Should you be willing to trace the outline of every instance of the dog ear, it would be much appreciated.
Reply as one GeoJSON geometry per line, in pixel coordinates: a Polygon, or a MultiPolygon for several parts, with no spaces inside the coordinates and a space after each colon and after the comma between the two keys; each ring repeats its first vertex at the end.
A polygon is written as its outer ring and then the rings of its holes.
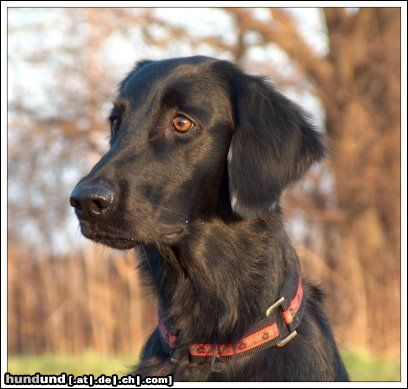
{"type": "Polygon", "coordinates": [[[313,162],[320,160],[325,155],[325,147],[321,133],[317,131],[300,107],[278,92],[262,78],[250,76],[241,73],[241,77],[235,78],[233,89],[233,100],[235,100],[235,122],[228,157],[229,188],[232,208],[234,212],[245,218],[255,218],[278,207],[281,193],[290,184],[297,180],[306,172],[313,162]]]}

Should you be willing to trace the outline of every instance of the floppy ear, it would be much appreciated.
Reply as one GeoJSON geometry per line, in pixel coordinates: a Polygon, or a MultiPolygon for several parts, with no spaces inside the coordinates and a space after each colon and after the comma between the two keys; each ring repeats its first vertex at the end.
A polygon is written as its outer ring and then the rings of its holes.
{"type": "Polygon", "coordinates": [[[262,78],[244,75],[235,80],[233,91],[235,102],[235,122],[228,157],[228,163],[229,185],[232,210],[244,218],[256,218],[266,212],[273,210],[279,203],[279,199],[282,192],[287,186],[297,180],[306,172],[313,162],[317,161],[324,156],[325,148],[321,133],[317,131],[300,107],[278,92],[262,78]]]}

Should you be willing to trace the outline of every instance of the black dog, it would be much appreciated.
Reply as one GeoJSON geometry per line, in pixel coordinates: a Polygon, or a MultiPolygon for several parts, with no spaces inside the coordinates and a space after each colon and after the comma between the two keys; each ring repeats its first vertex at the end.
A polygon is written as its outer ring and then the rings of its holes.
{"type": "Polygon", "coordinates": [[[312,164],[323,157],[325,149],[321,137],[299,107],[279,93],[262,78],[246,75],[230,62],[203,57],[193,57],[156,61],[142,61],[122,82],[110,116],[111,134],[110,149],[73,191],[70,201],[79,219],[82,232],[88,238],[118,249],[141,248],[144,259],[140,266],[152,280],[159,299],[159,324],[146,343],[135,372],[145,376],[174,374],[175,380],[298,381],[348,380],[347,373],[341,360],[329,325],[323,310],[321,293],[315,288],[302,281],[297,256],[284,230],[279,202],[282,191],[290,184],[300,178],[312,164]]]}

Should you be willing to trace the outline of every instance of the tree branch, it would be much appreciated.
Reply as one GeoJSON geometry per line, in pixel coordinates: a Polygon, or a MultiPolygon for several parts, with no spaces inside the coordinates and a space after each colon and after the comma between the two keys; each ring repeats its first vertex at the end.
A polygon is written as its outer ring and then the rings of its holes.
{"type": "Polygon", "coordinates": [[[235,8],[228,8],[227,10],[235,19],[240,28],[247,31],[254,31],[260,34],[264,43],[274,43],[287,53],[296,63],[303,72],[309,75],[318,92],[322,90],[321,86],[327,83],[331,76],[333,70],[330,63],[324,58],[314,53],[304,39],[300,36],[292,19],[286,12],[280,9],[271,9],[270,11],[273,16],[273,21],[264,22],[255,18],[252,13],[245,9],[235,8]]]}

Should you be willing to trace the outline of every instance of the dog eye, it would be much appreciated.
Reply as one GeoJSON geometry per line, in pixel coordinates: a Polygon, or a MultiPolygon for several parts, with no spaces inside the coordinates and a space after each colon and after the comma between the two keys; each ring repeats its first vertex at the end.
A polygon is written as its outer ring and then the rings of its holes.
{"type": "Polygon", "coordinates": [[[118,119],[117,117],[113,117],[110,119],[111,125],[111,130],[114,135],[116,133],[118,128],[117,129],[118,125],[118,119]]]}
{"type": "Polygon", "coordinates": [[[183,116],[175,116],[173,120],[173,128],[177,131],[183,133],[184,133],[190,130],[194,127],[194,123],[190,120],[187,118],[183,116]]]}

